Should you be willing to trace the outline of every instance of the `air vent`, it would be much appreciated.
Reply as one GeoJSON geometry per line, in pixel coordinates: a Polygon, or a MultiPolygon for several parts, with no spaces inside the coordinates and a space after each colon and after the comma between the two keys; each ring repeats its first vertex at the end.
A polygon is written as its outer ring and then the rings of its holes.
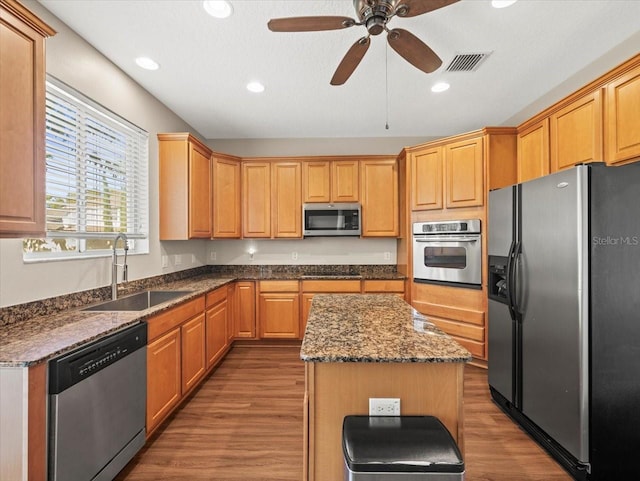
{"type": "Polygon", "coordinates": [[[489,56],[491,52],[486,52],[482,53],[456,54],[445,70],[451,72],[468,72],[475,71],[484,60],[489,56]]]}

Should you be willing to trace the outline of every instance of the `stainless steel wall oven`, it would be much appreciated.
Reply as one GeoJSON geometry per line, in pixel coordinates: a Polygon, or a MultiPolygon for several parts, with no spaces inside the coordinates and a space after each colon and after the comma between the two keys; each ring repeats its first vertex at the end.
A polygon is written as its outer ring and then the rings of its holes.
{"type": "Polygon", "coordinates": [[[481,228],[481,223],[479,219],[466,220],[413,223],[413,273],[414,281],[420,282],[437,283],[462,287],[481,288],[482,255],[481,228]]]}

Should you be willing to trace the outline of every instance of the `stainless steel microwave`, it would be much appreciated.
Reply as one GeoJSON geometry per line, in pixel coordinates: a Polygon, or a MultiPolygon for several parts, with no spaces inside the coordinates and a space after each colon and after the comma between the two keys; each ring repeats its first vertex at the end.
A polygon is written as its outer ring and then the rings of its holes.
{"type": "Polygon", "coordinates": [[[309,203],[303,204],[303,236],[307,237],[314,236],[361,236],[361,207],[359,203],[335,203],[331,204],[309,203]]]}

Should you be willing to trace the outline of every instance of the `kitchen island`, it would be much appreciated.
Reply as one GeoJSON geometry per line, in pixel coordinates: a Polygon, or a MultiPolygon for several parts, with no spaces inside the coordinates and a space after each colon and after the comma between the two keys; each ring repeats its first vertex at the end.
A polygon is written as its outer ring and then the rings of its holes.
{"type": "Polygon", "coordinates": [[[303,481],[343,480],[343,459],[341,443],[342,420],[347,414],[367,415],[369,411],[369,398],[401,398],[401,415],[433,415],[441,419],[464,453],[462,408],[464,363],[471,360],[471,354],[450,337],[427,322],[423,316],[396,295],[318,295],[314,297],[301,349],[301,358],[305,363],[304,431],[304,466],[303,481]]]}

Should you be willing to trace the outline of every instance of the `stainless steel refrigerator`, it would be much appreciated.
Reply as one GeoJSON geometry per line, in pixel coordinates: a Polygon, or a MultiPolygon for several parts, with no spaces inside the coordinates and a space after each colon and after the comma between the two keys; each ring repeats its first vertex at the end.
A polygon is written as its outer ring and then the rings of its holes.
{"type": "Polygon", "coordinates": [[[640,444],[640,162],[619,167],[607,167],[602,164],[584,165],[489,193],[488,260],[489,384],[493,400],[561,463],[575,479],[601,481],[640,479],[636,458],[640,444]]]}

